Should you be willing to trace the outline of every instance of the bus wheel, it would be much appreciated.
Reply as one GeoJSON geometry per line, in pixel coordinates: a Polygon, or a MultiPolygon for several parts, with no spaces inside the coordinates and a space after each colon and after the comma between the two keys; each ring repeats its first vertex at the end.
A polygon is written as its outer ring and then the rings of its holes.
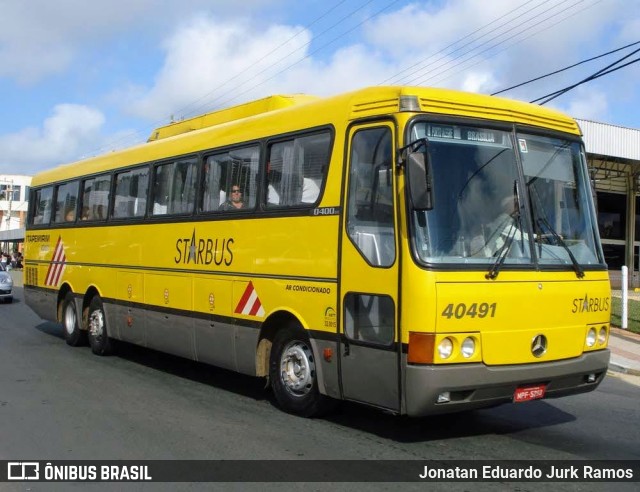
{"type": "Polygon", "coordinates": [[[317,416],[325,412],[328,408],[328,398],[320,394],[318,389],[315,359],[311,346],[306,335],[303,330],[295,325],[290,325],[277,332],[271,349],[269,376],[271,385],[276,399],[280,407],[287,412],[307,417],[317,416]]]}
{"type": "Polygon", "coordinates": [[[88,329],[88,339],[93,353],[99,355],[110,355],[114,349],[114,342],[109,338],[106,323],[106,319],[101,299],[96,295],[91,301],[89,308],[87,321],[88,329]]]}
{"type": "Polygon", "coordinates": [[[62,302],[62,319],[64,330],[64,337],[67,344],[71,346],[79,346],[85,343],[86,339],[86,332],[81,330],[77,314],[76,306],[72,292],[67,292],[62,302]]]}

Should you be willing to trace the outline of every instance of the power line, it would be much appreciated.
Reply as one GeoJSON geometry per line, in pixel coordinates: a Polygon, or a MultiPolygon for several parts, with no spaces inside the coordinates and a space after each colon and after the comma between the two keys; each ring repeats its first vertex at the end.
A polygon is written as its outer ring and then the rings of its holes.
{"type": "MultiPolygon", "coordinates": [[[[530,22],[562,4],[572,0],[563,0],[558,4],[546,9],[544,12],[534,13],[534,12],[549,2],[545,0],[533,6],[515,18],[506,19],[498,25],[481,35],[474,37],[468,42],[448,52],[444,49],[437,53],[442,55],[426,64],[426,62],[435,56],[424,58],[422,66],[418,69],[413,71],[407,75],[416,75],[412,78],[405,77],[402,83],[408,85],[415,84],[419,84],[424,81],[424,77],[454,62],[459,59],[470,55],[482,47],[493,41],[518,28],[522,25],[530,22]],[[513,23],[518,19],[522,21],[513,27],[513,23]],[[458,55],[452,58],[451,57],[458,53],[458,55]]],[[[483,30],[495,22],[491,22],[479,30],[483,30]]],[[[519,7],[529,6],[532,2],[528,2],[519,7]]],[[[509,16],[519,9],[515,9],[507,14],[509,16]]],[[[496,20],[501,20],[504,16],[496,20]]],[[[460,64],[455,64],[453,68],[460,64]]],[[[457,42],[450,46],[458,44],[457,42]]]]}
{"type": "MultiPolygon", "coordinates": [[[[486,61],[524,41],[538,35],[543,32],[557,25],[562,23],[571,18],[593,7],[603,0],[596,0],[595,2],[558,20],[530,33],[525,36],[520,38],[513,43],[498,50],[493,52],[485,58],[480,59],[473,64],[466,64],[471,59],[463,61],[455,66],[466,65],[461,69],[452,74],[442,77],[437,78],[435,83],[439,83],[463,72],[481,63],[486,61]]],[[[534,27],[539,25],[548,20],[548,18],[534,25],[534,27]]],[[[481,54],[498,45],[495,45],[485,50],[481,54]]],[[[510,39],[516,36],[511,36],[510,39]]]]}
{"type": "MultiPolygon", "coordinates": [[[[377,85],[392,84],[394,79],[398,78],[402,74],[415,67],[422,64],[431,58],[443,52],[479,32],[498,21],[508,16],[524,7],[528,2],[522,4],[485,25],[466,35],[462,38],[450,44],[433,54],[419,61],[395,74],[381,82],[377,85]]],[[[456,51],[465,47],[474,42],[475,40],[472,41],[456,49],[456,51]]],[[[419,69],[406,75],[412,75],[421,69],[419,69]]],[[[477,39],[479,39],[494,31],[490,31],[489,33],[485,34],[477,39]]],[[[540,4],[530,10],[530,11],[538,8],[541,4],[540,4]]],[[[549,0],[546,0],[542,3],[546,3],[549,0]]]]}
{"type": "MultiPolygon", "coordinates": [[[[293,54],[310,45],[311,41],[299,47],[275,61],[271,63],[266,67],[243,81],[239,86],[243,86],[255,79],[260,75],[275,67],[279,63],[292,56],[293,54]]],[[[339,20],[326,29],[317,34],[315,38],[316,40],[361,10],[375,0],[369,0],[350,12],[339,20]]],[[[242,75],[246,75],[243,69],[230,79],[221,84],[198,100],[201,100],[209,96],[219,89],[227,85],[230,81],[235,79],[242,75]]],[[[212,101],[199,106],[194,109],[191,113],[199,112],[204,107],[210,106],[212,101]]],[[[235,90],[238,86],[233,87],[235,88],[226,91],[219,95],[213,100],[218,99],[235,90]]],[[[274,49],[266,55],[260,58],[263,59],[270,54],[274,53],[278,49],[274,49]]],[[[261,60],[257,60],[246,66],[248,67],[252,66],[261,60]]],[[[307,30],[313,23],[305,27],[307,30]]],[[[289,40],[281,45],[282,46],[290,41],[289,40]]],[[[183,116],[189,116],[189,113],[183,116]]]]}
{"type": "Polygon", "coordinates": [[[237,94],[234,97],[223,102],[220,104],[223,106],[237,99],[241,96],[262,85],[272,79],[288,70],[299,63],[317,53],[353,31],[366,22],[374,18],[400,1],[401,0],[394,0],[387,5],[348,30],[308,54],[299,60],[289,65],[288,66],[244,91],[237,94]]]}
{"type": "MultiPolygon", "coordinates": [[[[341,0],[323,14],[318,17],[301,29],[296,33],[278,46],[267,53],[263,54],[259,59],[249,63],[244,68],[240,70],[233,76],[210,91],[184,107],[174,112],[180,114],[188,115],[187,110],[190,107],[208,97],[216,91],[239,77],[245,73],[245,70],[253,66],[260,61],[268,57],[276,52],[308,29],[348,0],[341,0]]],[[[354,11],[353,11],[337,23],[335,23],[328,29],[319,34],[319,36],[331,29],[348,17],[352,15],[374,0],[369,0],[368,2],[354,11]]],[[[285,58],[302,48],[298,48],[284,57],[285,58]]],[[[197,106],[193,111],[195,111],[201,106],[197,106]]],[[[308,45],[310,43],[306,43],[303,47],[308,45]]],[[[274,63],[277,63],[283,59],[281,59],[274,63]]]]}
{"type": "Polygon", "coordinates": [[[541,106],[578,86],[596,79],[602,76],[607,75],[613,72],[637,62],[640,58],[631,61],[614,69],[614,67],[624,60],[637,53],[640,52],[640,47],[620,59],[598,71],[586,78],[574,84],[531,101],[529,102],[534,103],[538,102],[541,106]]]}
{"type": "Polygon", "coordinates": [[[572,4],[558,12],[551,12],[552,10],[570,0],[566,0],[561,3],[554,6],[544,12],[527,19],[501,33],[496,35],[471,49],[465,53],[463,53],[444,63],[432,68],[420,77],[409,81],[408,84],[422,84],[431,79],[458,66],[499,46],[527,31],[533,29],[553,17],[565,12],[570,9],[583,2],[585,0],[578,0],[572,4]],[[437,69],[441,68],[469,55],[469,57],[456,64],[429,77],[426,76],[435,72],[437,69]],[[528,25],[525,29],[520,30],[502,40],[498,39],[524,25],[528,25]],[[472,55],[473,52],[495,40],[499,41],[472,55]],[[535,19],[550,12],[548,16],[532,25],[531,22],[535,19]]]}
{"type": "Polygon", "coordinates": [[[528,84],[562,72],[583,64],[606,56],[617,52],[638,44],[640,44],[640,40],[617,49],[586,59],[576,63],[555,71],[546,74],[526,81],[510,87],[501,90],[493,93],[490,95],[497,95],[508,91],[528,84]]]}
{"type": "MultiPolygon", "coordinates": [[[[234,75],[212,90],[177,111],[177,113],[181,113],[205,98],[209,97],[212,93],[231,82],[244,73],[245,70],[277,51],[320,20],[324,18],[330,13],[347,1],[341,0],[285,41],[277,47],[260,57],[260,60],[255,60],[249,63],[234,75]]],[[[148,126],[141,130],[137,130],[120,137],[103,146],[96,150],[94,155],[108,149],[112,148],[116,145],[123,142],[127,139],[131,139],[135,137],[139,137],[143,131],[149,132],[149,130],[165,123],[164,119],[158,121],[152,125],[148,126]]],[[[334,23],[327,29],[321,32],[318,36],[321,36],[360,10],[374,0],[368,0],[368,1],[344,17],[339,21],[334,23]]],[[[283,57],[272,64],[272,66],[290,56],[294,51],[283,57]]],[[[193,111],[194,111],[203,106],[196,106],[193,111]]],[[[310,43],[306,43],[303,47],[308,45],[310,43]]]]}
{"type": "MultiPolygon", "coordinates": [[[[229,93],[234,92],[234,97],[223,102],[217,105],[223,107],[227,104],[237,99],[248,92],[255,89],[290,69],[294,66],[317,53],[341,38],[345,36],[366,22],[392,7],[401,0],[396,0],[388,3],[386,6],[353,27],[342,33],[295,62],[287,66],[265,79],[258,83],[253,85],[242,92],[237,92],[238,88],[246,85],[257,78],[260,75],[276,67],[277,64],[288,58],[296,52],[310,44],[310,42],[282,57],[251,77],[234,87],[233,89],[223,92],[215,98],[219,100],[229,93]]],[[[451,61],[467,56],[492,41],[501,37],[519,27],[523,24],[539,17],[545,13],[557,8],[559,4],[541,13],[535,15],[515,26],[495,36],[481,44],[469,50],[451,61]]],[[[457,41],[449,45],[438,53],[440,53],[475,35],[490,26],[508,17],[517,11],[532,3],[528,2],[497,18],[481,28],[476,30],[457,41]]],[[[205,105],[193,107],[199,102],[203,100],[241,75],[246,73],[242,70],[211,91],[195,100],[184,107],[179,111],[184,111],[188,109],[195,110],[205,105]]],[[[454,53],[501,29],[506,26],[512,21],[500,23],[499,26],[461,46],[449,54],[454,53]]],[[[330,27],[321,32],[315,39],[329,31],[360,10],[371,3],[374,0],[369,0],[337,22],[333,23],[330,27]]],[[[307,28],[313,25],[347,1],[343,0],[334,5],[323,14],[305,27],[307,28]]],[[[303,28],[286,41],[264,55],[262,59],[273,54],[303,32],[303,28]]],[[[489,50],[530,29],[529,27],[493,45],[481,52],[472,56],[476,57],[489,50]]],[[[525,16],[549,1],[545,0],[531,8],[524,13],[525,16]]],[[[138,135],[143,131],[142,129],[118,139],[121,141],[132,136],[138,135]]],[[[403,70],[392,77],[395,78],[421,63],[420,62],[403,70]]],[[[562,11],[563,12],[585,0],[581,0],[573,4],[562,11]]],[[[531,26],[534,27],[549,19],[549,16],[542,21],[531,26]]],[[[446,70],[447,71],[469,60],[468,59],[446,70]]],[[[422,76],[433,72],[434,68],[422,76]]],[[[564,0],[560,3],[565,3],[572,0],[564,0]]],[[[436,55],[433,55],[426,60],[436,55]]]]}
{"type": "MultiPolygon", "coordinates": [[[[474,63],[465,66],[456,72],[445,77],[440,77],[436,79],[436,83],[450,78],[455,75],[459,74],[487,60],[508,49],[555,26],[564,22],[570,18],[575,16],[593,7],[603,0],[596,0],[595,2],[558,20],[524,36],[517,40],[513,43],[494,52],[487,57],[479,60],[474,63]]],[[[481,55],[507,41],[531,29],[531,27],[511,36],[507,39],[488,48],[476,55],[481,55]]],[[[465,60],[444,71],[446,72],[458,66],[465,64],[474,57],[465,60]]],[[[552,17],[548,17],[533,25],[532,28],[541,25],[552,17]]],[[[554,15],[557,16],[565,12],[571,7],[575,6],[575,4],[554,15]]],[[[435,78],[431,77],[429,80],[435,78]]]]}

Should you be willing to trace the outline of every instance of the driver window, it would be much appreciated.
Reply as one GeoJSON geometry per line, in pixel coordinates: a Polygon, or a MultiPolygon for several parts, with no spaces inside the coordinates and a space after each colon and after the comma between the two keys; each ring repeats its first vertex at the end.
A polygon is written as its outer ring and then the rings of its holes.
{"type": "Polygon", "coordinates": [[[373,266],[386,267],[391,266],[395,260],[395,243],[392,164],[393,160],[392,147],[392,136],[389,128],[384,127],[358,131],[353,138],[351,148],[351,162],[349,182],[347,228],[350,239],[367,262],[373,266]]]}

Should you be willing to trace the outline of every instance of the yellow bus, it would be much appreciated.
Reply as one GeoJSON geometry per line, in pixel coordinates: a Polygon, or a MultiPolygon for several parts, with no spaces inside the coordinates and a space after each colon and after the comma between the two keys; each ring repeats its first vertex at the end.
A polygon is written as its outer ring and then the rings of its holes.
{"type": "Polygon", "coordinates": [[[267,379],[279,406],[286,411],[312,417],[328,410],[336,400],[356,401],[399,414],[421,416],[594,391],[606,374],[609,358],[610,285],[601,247],[580,129],[573,119],[546,108],[500,98],[424,87],[373,87],[330,97],[274,96],[157,128],[145,144],[56,168],[33,177],[26,243],[25,298],[41,318],[63,323],[65,340],[74,347],[87,341],[95,354],[107,355],[120,340],[267,379]]]}

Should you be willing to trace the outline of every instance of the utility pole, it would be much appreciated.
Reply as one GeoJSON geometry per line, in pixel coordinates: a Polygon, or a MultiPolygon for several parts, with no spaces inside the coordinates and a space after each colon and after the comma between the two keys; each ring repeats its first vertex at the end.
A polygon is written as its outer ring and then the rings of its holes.
{"type": "MultiPolygon", "coordinates": [[[[6,222],[6,229],[7,231],[11,229],[12,202],[13,200],[13,180],[6,180],[1,183],[5,186],[4,192],[3,190],[4,199],[8,201],[8,208],[6,222]]],[[[5,243],[3,251],[7,249],[5,243]]]]}

